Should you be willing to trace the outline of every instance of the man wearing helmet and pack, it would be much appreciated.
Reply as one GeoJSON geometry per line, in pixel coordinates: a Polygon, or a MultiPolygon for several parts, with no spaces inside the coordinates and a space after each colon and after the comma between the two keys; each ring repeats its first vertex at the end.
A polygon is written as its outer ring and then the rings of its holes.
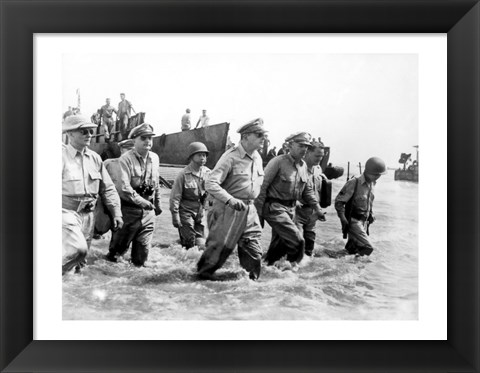
{"type": "Polygon", "coordinates": [[[193,142],[188,146],[187,151],[189,163],[177,176],[173,185],[170,196],[170,209],[172,216],[172,225],[178,229],[182,246],[188,249],[194,246],[203,244],[204,228],[202,224],[202,220],[204,213],[204,206],[207,194],[205,190],[205,181],[210,173],[210,169],[205,166],[209,152],[206,146],[200,142],[193,142]]]}
{"type": "Polygon", "coordinates": [[[335,208],[340,219],[344,238],[348,238],[345,248],[348,254],[360,256],[370,255],[374,249],[370,242],[368,228],[375,220],[372,208],[374,197],[374,189],[376,182],[382,174],[386,174],[386,166],[384,161],[377,157],[372,157],[367,160],[363,174],[359,177],[353,178],[348,181],[340,191],[335,200],[335,208]]]}
{"type": "Polygon", "coordinates": [[[95,222],[94,211],[98,196],[102,198],[103,202],[110,212],[112,218],[114,230],[122,227],[123,223],[120,207],[120,200],[114,185],[99,155],[88,148],[97,126],[81,115],[71,115],[64,120],[62,131],[68,135],[69,143],[62,148],[62,233],[63,253],[62,274],[66,273],[75,267],[79,270],[85,264],[85,260],[93,235],[95,222]]]}
{"type": "Polygon", "coordinates": [[[237,132],[241,135],[240,143],[226,151],[219,160],[206,182],[206,190],[214,198],[212,207],[209,211],[207,218],[209,231],[205,250],[197,265],[197,273],[203,276],[209,276],[222,266],[238,244],[238,255],[240,264],[249,274],[249,279],[256,280],[260,276],[262,251],[260,241],[262,230],[256,209],[253,203],[259,192],[264,175],[261,156],[258,151],[263,145],[265,131],[262,118],[257,118],[240,127],[237,132]]]}
{"type": "Polygon", "coordinates": [[[161,214],[159,176],[159,156],[150,150],[152,146],[153,127],[149,124],[144,123],[133,128],[128,137],[134,141],[134,147],[119,158],[120,172],[120,177],[115,181],[115,185],[121,199],[123,217],[125,222],[122,229],[113,233],[106,259],[114,262],[118,261],[116,256],[122,256],[128,249],[132,242],[131,262],[138,267],[143,266],[147,259],[155,226],[155,216],[161,214]]]}

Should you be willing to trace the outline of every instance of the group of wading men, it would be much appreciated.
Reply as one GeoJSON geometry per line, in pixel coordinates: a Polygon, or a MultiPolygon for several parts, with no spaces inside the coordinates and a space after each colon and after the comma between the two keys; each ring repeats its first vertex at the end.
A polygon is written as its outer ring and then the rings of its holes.
{"type": "MultiPolygon", "coordinates": [[[[277,156],[268,163],[264,171],[259,151],[263,145],[266,132],[262,118],[258,118],[245,124],[237,130],[241,137],[239,144],[225,151],[212,170],[205,166],[209,152],[204,143],[194,142],[187,147],[188,164],[176,177],[170,196],[170,208],[173,226],[178,229],[181,245],[187,249],[196,246],[203,251],[196,270],[200,277],[209,278],[223,265],[236,247],[240,264],[253,281],[259,278],[262,265],[273,265],[282,260],[295,270],[305,255],[314,255],[316,220],[325,221],[325,214],[319,204],[324,177],[320,164],[324,154],[323,144],[312,139],[311,135],[305,132],[298,132],[287,137],[288,153],[277,156]],[[260,242],[265,221],[271,226],[272,236],[268,250],[264,253],[260,242]],[[205,239],[203,223],[205,211],[209,235],[205,239]]],[[[80,115],[74,115],[64,119],[63,130],[70,140],[63,147],[62,195],[63,235],[63,274],[74,270],[78,273],[86,263],[87,254],[94,232],[96,203],[101,200],[103,209],[108,210],[112,233],[107,260],[116,262],[131,248],[131,263],[136,266],[143,266],[147,260],[155,227],[155,216],[161,214],[158,155],[152,151],[153,126],[144,123],[132,129],[127,139],[119,143],[122,153],[121,157],[103,162],[98,154],[88,148],[96,125],[80,115]]],[[[373,249],[368,236],[368,225],[374,221],[372,209],[375,181],[386,172],[385,162],[374,156],[366,162],[362,176],[348,180],[335,199],[335,206],[347,243],[343,252],[358,256],[370,255],[373,249]]]]}

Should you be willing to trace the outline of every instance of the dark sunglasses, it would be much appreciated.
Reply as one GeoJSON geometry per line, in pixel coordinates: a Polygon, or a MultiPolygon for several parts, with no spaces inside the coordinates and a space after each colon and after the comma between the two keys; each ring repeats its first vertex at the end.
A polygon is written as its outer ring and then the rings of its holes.
{"type": "Polygon", "coordinates": [[[151,140],[152,138],[152,136],[140,136],[140,137],[142,141],[146,141],[147,139],[151,140]]]}
{"type": "Polygon", "coordinates": [[[257,137],[258,138],[264,138],[264,134],[262,133],[254,133],[257,137]]]}
{"type": "Polygon", "coordinates": [[[95,129],[81,129],[77,130],[83,135],[87,135],[88,134],[93,135],[95,131],[93,130],[95,129]]]}

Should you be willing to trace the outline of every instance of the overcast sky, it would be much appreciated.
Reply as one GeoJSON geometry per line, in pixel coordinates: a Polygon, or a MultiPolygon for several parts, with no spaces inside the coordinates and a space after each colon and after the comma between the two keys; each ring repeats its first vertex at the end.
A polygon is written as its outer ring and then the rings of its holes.
{"type": "Polygon", "coordinates": [[[321,138],[325,144],[331,147],[331,162],[338,164],[365,162],[370,156],[379,156],[385,159],[389,167],[397,167],[400,152],[416,153],[413,146],[418,144],[418,58],[416,54],[309,54],[247,53],[239,54],[221,53],[111,54],[89,54],[64,53],[62,78],[63,90],[63,112],[70,106],[76,106],[76,90],[80,89],[82,113],[89,116],[104,104],[107,97],[111,98],[111,103],[117,108],[120,92],[124,92],[136,111],[146,112],[145,121],[153,125],[157,134],[179,132],[180,120],[187,107],[191,109],[192,121],[194,125],[205,108],[211,123],[231,122],[230,136],[233,142],[238,142],[237,127],[258,116],[263,118],[273,144],[278,148],[289,134],[303,130],[321,138]]]}

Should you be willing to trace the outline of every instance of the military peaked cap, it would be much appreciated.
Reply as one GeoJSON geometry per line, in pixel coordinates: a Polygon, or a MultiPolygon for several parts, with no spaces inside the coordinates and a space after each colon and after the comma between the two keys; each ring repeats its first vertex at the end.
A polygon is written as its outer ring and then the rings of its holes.
{"type": "Polygon", "coordinates": [[[153,132],[153,128],[150,124],[146,123],[137,126],[132,129],[128,137],[131,139],[133,139],[139,136],[153,136],[156,134],[153,132]]]}
{"type": "Polygon", "coordinates": [[[264,123],[262,118],[257,118],[245,124],[238,129],[237,132],[241,134],[252,133],[262,133],[269,132],[265,130],[263,125],[264,123]]]}
{"type": "Polygon", "coordinates": [[[295,142],[306,145],[311,145],[312,137],[309,133],[303,132],[299,132],[288,136],[285,140],[285,142],[295,142]]]}
{"type": "Polygon", "coordinates": [[[131,139],[127,139],[118,143],[118,146],[122,149],[132,149],[134,146],[134,141],[131,139]]]}

